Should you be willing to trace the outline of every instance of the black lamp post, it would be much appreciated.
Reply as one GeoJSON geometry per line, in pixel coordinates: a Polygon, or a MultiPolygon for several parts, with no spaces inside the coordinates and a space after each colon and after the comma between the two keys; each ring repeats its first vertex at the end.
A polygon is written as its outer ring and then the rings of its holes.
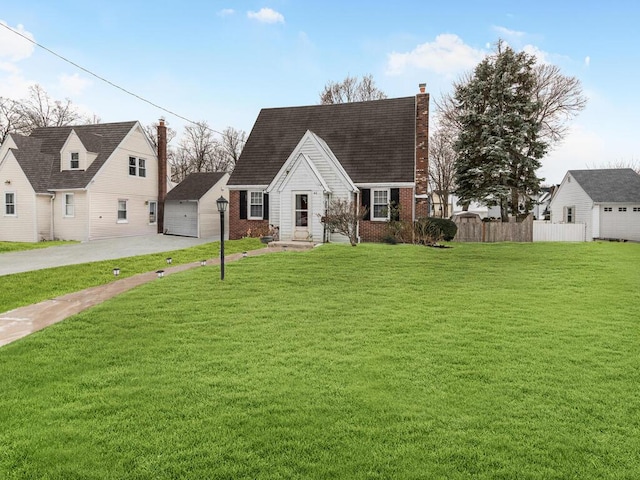
{"type": "Polygon", "coordinates": [[[225,234],[224,229],[224,215],[228,205],[228,201],[222,196],[217,200],[217,207],[220,214],[221,234],[220,263],[221,261],[221,280],[224,280],[224,238],[225,234]]]}

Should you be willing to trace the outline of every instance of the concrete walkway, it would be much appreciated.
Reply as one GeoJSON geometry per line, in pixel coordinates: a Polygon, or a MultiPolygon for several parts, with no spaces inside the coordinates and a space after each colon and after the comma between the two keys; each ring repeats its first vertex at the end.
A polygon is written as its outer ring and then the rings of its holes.
{"type": "MultiPolygon", "coordinates": [[[[107,284],[94,287],[28,306],[19,308],[0,314],[0,347],[85,310],[142,284],[158,279],[158,274],[154,271],[120,279],[107,284]]],[[[163,268],[165,276],[197,267],[202,269],[200,262],[163,268]]],[[[275,252],[285,251],[287,246],[273,246],[246,252],[248,256],[255,256],[275,252]]],[[[225,256],[225,263],[239,260],[243,257],[243,253],[225,256]]],[[[207,260],[207,265],[220,265],[220,258],[207,260]]]]}

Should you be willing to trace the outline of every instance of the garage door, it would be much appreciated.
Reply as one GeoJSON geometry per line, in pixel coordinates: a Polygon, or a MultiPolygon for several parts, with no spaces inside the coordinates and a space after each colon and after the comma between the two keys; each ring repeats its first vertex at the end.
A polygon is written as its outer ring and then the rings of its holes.
{"type": "Polygon", "coordinates": [[[600,207],[601,215],[600,238],[632,240],[640,241],[640,206],[632,205],[615,206],[608,206],[600,207]]]}
{"type": "Polygon", "coordinates": [[[198,204],[194,201],[168,201],[165,205],[165,211],[164,226],[166,234],[194,237],[198,237],[198,204]]]}

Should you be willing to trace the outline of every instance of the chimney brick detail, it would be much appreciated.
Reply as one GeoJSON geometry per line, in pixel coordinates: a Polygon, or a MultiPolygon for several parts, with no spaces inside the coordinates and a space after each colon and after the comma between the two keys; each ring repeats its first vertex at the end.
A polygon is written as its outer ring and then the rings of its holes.
{"type": "MultiPolygon", "coordinates": [[[[415,174],[416,190],[415,192],[417,196],[426,196],[428,193],[428,166],[429,116],[429,93],[420,93],[416,95],[416,139],[415,174]]],[[[418,198],[416,201],[416,216],[419,217],[423,212],[426,215],[427,198],[418,198]]],[[[421,84],[421,91],[424,89],[421,84]]]]}

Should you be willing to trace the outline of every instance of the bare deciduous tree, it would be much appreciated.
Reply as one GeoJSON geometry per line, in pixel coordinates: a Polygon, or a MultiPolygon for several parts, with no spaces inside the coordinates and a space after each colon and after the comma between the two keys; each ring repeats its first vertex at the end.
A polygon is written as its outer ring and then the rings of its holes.
{"type": "Polygon", "coordinates": [[[52,99],[49,95],[39,84],[29,86],[29,93],[27,98],[18,100],[0,97],[0,143],[4,141],[9,133],[15,133],[29,135],[33,129],[40,127],[55,127],[86,123],[95,123],[100,120],[94,114],[93,118],[83,116],[68,98],[63,101],[52,99]]]}
{"type": "Polygon", "coordinates": [[[537,64],[534,70],[536,81],[534,89],[535,99],[539,106],[536,113],[537,121],[541,126],[540,135],[550,146],[560,141],[566,136],[568,130],[568,122],[586,107],[587,99],[583,94],[581,84],[577,78],[563,75],[557,66],[549,64],[537,64]]]}
{"type": "Polygon", "coordinates": [[[456,154],[452,144],[455,140],[455,134],[443,128],[438,128],[431,136],[429,143],[429,176],[432,190],[438,197],[442,209],[440,217],[445,218],[449,218],[449,197],[454,189],[456,154]]]}
{"type": "Polygon", "coordinates": [[[214,132],[204,120],[185,127],[183,135],[176,150],[169,155],[172,168],[172,181],[181,182],[188,174],[196,172],[231,172],[244,146],[246,133],[228,126],[222,133],[219,139],[214,132]]]}
{"type": "Polygon", "coordinates": [[[341,233],[348,238],[352,246],[356,246],[358,242],[357,234],[358,232],[358,223],[366,213],[366,209],[361,208],[359,209],[356,203],[343,199],[337,198],[330,201],[324,216],[321,216],[321,220],[327,229],[333,232],[341,233]]]}
{"type": "Polygon", "coordinates": [[[357,77],[348,76],[341,82],[328,82],[320,94],[320,104],[334,104],[383,99],[387,98],[387,95],[376,87],[372,75],[364,75],[360,81],[357,77]]]}
{"type": "Polygon", "coordinates": [[[593,169],[619,169],[628,168],[633,169],[636,173],[640,174],[640,160],[636,159],[626,160],[620,159],[596,165],[590,165],[586,168],[593,169]]]}

